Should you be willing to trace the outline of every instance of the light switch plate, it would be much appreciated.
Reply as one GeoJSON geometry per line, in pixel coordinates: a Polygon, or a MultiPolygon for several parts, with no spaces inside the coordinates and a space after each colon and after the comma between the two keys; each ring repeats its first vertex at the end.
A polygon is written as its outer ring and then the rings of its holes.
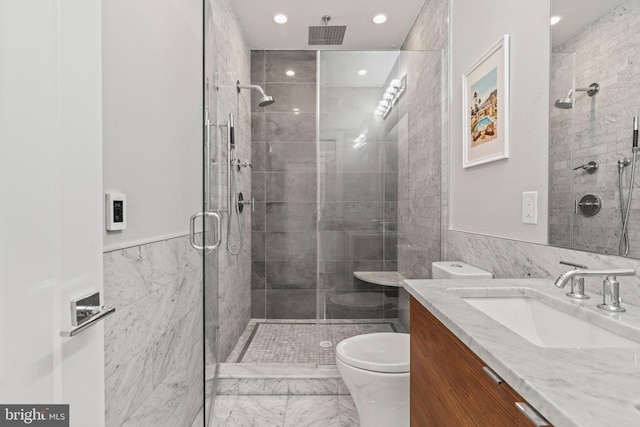
{"type": "Polygon", "coordinates": [[[538,212],[537,201],[538,191],[534,191],[530,192],[522,192],[522,223],[527,224],[534,224],[534,225],[538,223],[538,212]]]}

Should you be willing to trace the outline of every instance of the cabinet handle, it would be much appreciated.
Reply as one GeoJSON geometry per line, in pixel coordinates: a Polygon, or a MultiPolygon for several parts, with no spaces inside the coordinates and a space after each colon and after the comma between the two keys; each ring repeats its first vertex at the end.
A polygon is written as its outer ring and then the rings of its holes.
{"type": "Polygon", "coordinates": [[[515,402],[516,407],[531,421],[534,426],[538,427],[551,426],[551,425],[545,418],[526,402],[515,402]]]}
{"type": "Polygon", "coordinates": [[[500,384],[504,382],[504,380],[490,368],[486,366],[485,365],[482,369],[496,384],[500,384]]]}

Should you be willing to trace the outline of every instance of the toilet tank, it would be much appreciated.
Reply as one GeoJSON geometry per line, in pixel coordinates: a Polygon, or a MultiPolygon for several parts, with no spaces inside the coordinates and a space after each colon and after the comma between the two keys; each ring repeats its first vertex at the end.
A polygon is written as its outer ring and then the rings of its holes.
{"type": "Polygon", "coordinates": [[[489,279],[493,278],[492,273],[466,263],[457,261],[444,261],[440,262],[436,262],[432,263],[432,273],[433,279],[489,279]]]}

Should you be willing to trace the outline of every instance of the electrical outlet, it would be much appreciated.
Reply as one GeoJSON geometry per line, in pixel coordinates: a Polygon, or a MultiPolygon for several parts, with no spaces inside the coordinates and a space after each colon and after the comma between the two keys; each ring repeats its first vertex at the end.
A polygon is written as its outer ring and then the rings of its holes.
{"type": "Polygon", "coordinates": [[[527,224],[538,224],[537,199],[538,194],[537,190],[532,192],[522,192],[522,223],[527,224]]]}

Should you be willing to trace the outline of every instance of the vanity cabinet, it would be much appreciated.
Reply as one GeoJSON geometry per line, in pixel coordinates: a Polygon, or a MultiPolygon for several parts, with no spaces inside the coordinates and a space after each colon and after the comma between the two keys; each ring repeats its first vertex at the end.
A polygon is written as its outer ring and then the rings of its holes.
{"type": "Polygon", "coordinates": [[[410,310],[411,322],[410,390],[411,427],[472,426],[512,427],[519,426],[550,425],[543,419],[534,422],[516,406],[517,402],[527,403],[507,383],[502,381],[492,370],[419,302],[411,296],[410,310]]]}

